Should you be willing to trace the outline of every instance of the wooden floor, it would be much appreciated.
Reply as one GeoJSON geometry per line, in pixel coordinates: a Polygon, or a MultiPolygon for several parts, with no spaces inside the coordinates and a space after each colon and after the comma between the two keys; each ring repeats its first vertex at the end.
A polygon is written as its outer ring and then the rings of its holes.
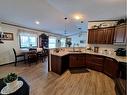
{"type": "Polygon", "coordinates": [[[63,75],[60,76],[52,72],[48,72],[47,63],[48,62],[38,62],[38,64],[33,64],[30,66],[26,64],[20,63],[15,68],[13,64],[9,65],[3,66],[0,67],[0,77],[2,77],[6,75],[6,74],[10,72],[14,72],[21,76],[27,81],[30,86],[30,95],[117,95],[115,94],[114,85],[115,87],[113,80],[107,76],[99,72],[94,71],[92,70],[88,70],[91,71],[87,73],[71,74],[70,71],[66,71],[63,75]]]}

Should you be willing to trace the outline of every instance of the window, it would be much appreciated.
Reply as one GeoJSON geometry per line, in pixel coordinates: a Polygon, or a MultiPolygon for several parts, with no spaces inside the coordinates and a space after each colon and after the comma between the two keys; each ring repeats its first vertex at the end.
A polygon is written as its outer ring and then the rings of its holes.
{"type": "Polygon", "coordinates": [[[49,37],[49,48],[56,48],[56,37],[49,37]]]}
{"type": "Polygon", "coordinates": [[[65,47],[66,39],[67,38],[61,38],[61,47],[65,47]]]}
{"type": "Polygon", "coordinates": [[[21,33],[19,36],[20,46],[20,48],[24,48],[37,47],[37,36],[34,34],[21,33]]]}

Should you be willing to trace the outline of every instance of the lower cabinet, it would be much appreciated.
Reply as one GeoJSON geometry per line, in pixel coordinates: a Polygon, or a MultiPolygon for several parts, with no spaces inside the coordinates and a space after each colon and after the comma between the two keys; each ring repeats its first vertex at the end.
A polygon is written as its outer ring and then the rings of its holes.
{"type": "Polygon", "coordinates": [[[118,76],[118,62],[114,59],[106,57],[105,58],[104,67],[104,71],[103,72],[109,76],[114,78],[118,76]]]}
{"type": "Polygon", "coordinates": [[[69,65],[70,69],[72,67],[80,67],[85,66],[85,55],[83,54],[71,54],[73,55],[69,55],[69,65]]]}
{"type": "Polygon", "coordinates": [[[96,70],[97,71],[103,71],[103,69],[104,57],[102,56],[96,55],[86,54],[86,67],[92,69],[96,70]]]}
{"type": "Polygon", "coordinates": [[[52,71],[58,74],[62,74],[64,72],[69,68],[80,67],[85,67],[98,71],[102,72],[113,78],[116,78],[118,75],[118,63],[115,59],[99,55],[88,54],[84,53],[86,54],[71,54],[63,56],[61,56],[51,55],[51,67],[52,71]]]}
{"type": "Polygon", "coordinates": [[[68,69],[68,56],[64,56],[60,57],[62,56],[51,55],[51,70],[56,73],[61,75],[63,73],[68,69]]]}
{"type": "Polygon", "coordinates": [[[99,55],[87,54],[73,54],[69,55],[69,65],[70,69],[72,67],[82,67],[84,66],[91,69],[101,72],[103,72],[109,76],[113,78],[117,77],[118,71],[118,62],[114,59],[99,55]]]}

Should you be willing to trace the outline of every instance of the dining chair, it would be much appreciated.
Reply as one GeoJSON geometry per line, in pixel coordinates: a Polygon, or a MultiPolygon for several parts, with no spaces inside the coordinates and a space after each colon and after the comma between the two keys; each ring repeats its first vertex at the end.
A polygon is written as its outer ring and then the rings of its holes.
{"type": "Polygon", "coordinates": [[[31,63],[36,62],[37,64],[37,52],[35,51],[30,51],[27,53],[28,61],[29,65],[31,65],[31,63]]]}
{"type": "Polygon", "coordinates": [[[18,58],[23,57],[23,62],[24,60],[26,64],[25,58],[25,54],[23,53],[17,54],[15,49],[13,47],[13,50],[15,58],[15,65],[14,63],[15,67],[17,64],[18,58]]]}
{"type": "Polygon", "coordinates": [[[43,62],[45,57],[45,52],[43,48],[42,47],[41,51],[37,52],[37,55],[38,59],[42,60],[43,62]]]}
{"type": "Polygon", "coordinates": [[[35,48],[29,48],[29,51],[37,52],[37,49],[35,48]]]}

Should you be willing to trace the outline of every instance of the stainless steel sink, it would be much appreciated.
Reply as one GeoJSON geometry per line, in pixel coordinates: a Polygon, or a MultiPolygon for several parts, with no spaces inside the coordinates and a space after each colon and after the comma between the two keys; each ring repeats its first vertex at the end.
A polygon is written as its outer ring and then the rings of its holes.
{"type": "Polygon", "coordinates": [[[71,52],[82,52],[80,51],[68,51],[71,52]]]}

